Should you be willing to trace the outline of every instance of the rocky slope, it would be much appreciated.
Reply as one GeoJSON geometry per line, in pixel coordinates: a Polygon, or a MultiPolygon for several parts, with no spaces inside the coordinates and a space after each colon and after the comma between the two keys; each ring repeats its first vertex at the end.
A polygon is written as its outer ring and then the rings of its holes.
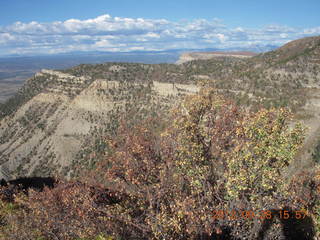
{"type": "Polygon", "coordinates": [[[27,81],[17,94],[0,107],[0,167],[7,176],[38,175],[49,175],[56,174],[72,177],[79,166],[92,167],[99,158],[99,153],[103,153],[108,148],[103,140],[106,136],[115,134],[121,118],[127,118],[133,123],[150,116],[159,115],[165,118],[165,113],[181,96],[199,91],[199,86],[213,87],[221,94],[234,99],[238,104],[253,108],[287,106],[295,112],[295,119],[301,120],[309,127],[305,146],[294,168],[302,168],[312,165],[312,153],[320,141],[320,124],[318,120],[320,113],[320,37],[312,37],[291,42],[277,50],[248,58],[217,54],[211,59],[189,61],[180,65],[172,64],[147,64],[109,63],[93,65],[81,65],[62,71],[43,70],[27,81]]]}
{"type": "MultiPolygon", "coordinates": [[[[116,111],[129,104],[128,98],[136,96],[133,90],[140,90],[147,89],[148,85],[136,83],[128,84],[122,82],[105,79],[94,79],[83,76],[79,77],[57,71],[43,70],[28,80],[26,84],[32,84],[44,78],[46,79],[46,87],[39,93],[19,106],[17,110],[2,119],[0,130],[0,152],[2,168],[8,169],[11,175],[50,175],[55,173],[67,176],[71,174],[70,170],[74,159],[79,158],[78,154],[90,138],[96,138],[97,129],[110,124],[110,115],[114,116],[116,111]]],[[[144,103],[142,95],[134,102],[143,108],[148,105],[157,104],[172,96],[198,91],[198,87],[182,84],[178,84],[174,86],[170,83],[162,83],[154,81],[148,92],[143,93],[145,98],[148,94],[151,96],[148,103],[144,103]]],[[[121,67],[114,65],[109,68],[110,71],[122,71],[121,67]]]]}
{"type": "Polygon", "coordinates": [[[248,58],[254,56],[258,55],[257,54],[252,52],[187,52],[189,53],[184,53],[180,55],[179,60],[175,63],[180,64],[182,64],[190,61],[197,60],[205,60],[212,59],[218,57],[229,57],[244,58],[248,58]]]}

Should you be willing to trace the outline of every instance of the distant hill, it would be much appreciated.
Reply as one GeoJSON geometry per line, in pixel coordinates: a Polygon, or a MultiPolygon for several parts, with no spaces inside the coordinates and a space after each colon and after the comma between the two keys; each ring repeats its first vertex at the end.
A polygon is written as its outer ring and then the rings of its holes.
{"type": "Polygon", "coordinates": [[[121,118],[126,117],[132,122],[156,115],[165,118],[167,110],[176,103],[183,95],[197,93],[200,85],[214,87],[219,93],[231,98],[239,104],[253,109],[285,106],[294,110],[296,119],[300,119],[311,128],[307,131],[306,148],[301,156],[306,161],[297,163],[296,169],[312,165],[311,157],[312,151],[308,153],[307,149],[314,149],[317,144],[320,131],[320,124],[318,118],[320,114],[320,36],[293,41],[280,48],[270,52],[256,55],[248,52],[234,52],[197,53],[188,55],[195,58],[180,65],[167,63],[159,64],[127,63],[82,64],[71,68],[66,68],[58,71],[42,70],[26,81],[17,94],[0,106],[0,165],[7,169],[13,175],[19,176],[32,175],[49,175],[56,173],[64,176],[73,177],[79,167],[91,168],[99,159],[99,154],[109,149],[101,139],[115,133],[121,118]],[[210,59],[195,59],[199,56],[210,56],[210,59]]]}
{"type": "Polygon", "coordinates": [[[34,74],[42,69],[66,69],[81,64],[96,64],[106,62],[135,62],[152,64],[157,63],[175,63],[179,57],[179,51],[168,51],[166,52],[141,52],[119,53],[93,52],[89,52],[85,53],[81,52],[77,52],[65,54],[34,56],[15,56],[0,58],[0,103],[6,100],[17,92],[18,88],[22,87],[25,80],[33,76],[34,74]]]}
{"type": "MultiPolygon", "coordinates": [[[[309,38],[305,38],[297,40],[292,41],[279,48],[275,50],[261,55],[264,61],[268,61],[272,58],[278,62],[286,62],[294,60],[300,58],[304,57],[308,58],[313,57],[318,57],[320,53],[320,41],[319,37],[307,37],[309,38]]],[[[314,60],[318,62],[320,60],[316,58],[317,59],[308,59],[312,61],[314,60]]]]}
{"type": "Polygon", "coordinates": [[[179,76],[176,77],[175,84],[168,82],[168,75],[165,82],[156,81],[162,79],[162,66],[139,64],[125,64],[111,63],[98,65],[81,65],[72,69],[62,71],[42,70],[26,82],[19,92],[2,106],[2,119],[0,125],[0,153],[2,166],[10,171],[14,175],[49,175],[56,173],[71,177],[76,167],[84,163],[89,166],[96,161],[92,156],[104,151],[107,146],[99,141],[103,136],[113,134],[120,122],[121,117],[132,112],[131,121],[138,121],[139,119],[164,112],[173,104],[180,94],[196,93],[198,89],[195,85],[179,84],[179,76]]]}
{"type": "Polygon", "coordinates": [[[190,52],[181,54],[179,60],[175,63],[180,64],[190,61],[197,60],[206,60],[211,59],[217,57],[225,56],[228,57],[232,57],[243,58],[255,56],[257,55],[257,53],[244,51],[235,51],[231,52],[225,51],[227,52],[218,51],[216,52],[190,52]]]}

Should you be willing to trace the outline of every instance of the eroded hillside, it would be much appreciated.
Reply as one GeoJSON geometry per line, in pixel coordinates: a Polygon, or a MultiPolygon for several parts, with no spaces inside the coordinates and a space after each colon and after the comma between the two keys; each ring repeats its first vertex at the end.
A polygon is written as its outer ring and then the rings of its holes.
{"type": "MultiPolygon", "coordinates": [[[[12,174],[21,175],[51,175],[55,173],[70,176],[75,163],[81,163],[82,158],[86,159],[87,155],[101,148],[98,142],[100,137],[113,133],[119,123],[121,115],[132,113],[133,121],[153,113],[159,114],[167,109],[180,94],[194,93],[198,91],[198,87],[185,84],[176,84],[159,82],[125,81],[109,80],[108,77],[96,79],[90,76],[75,76],[57,71],[43,70],[28,80],[26,84],[37,85],[38,81],[45,79],[45,85],[39,93],[16,106],[17,110],[2,118],[0,131],[1,141],[0,149],[1,157],[1,164],[10,170],[12,174]]],[[[122,67],[113,64],[107,70],[114,72],[125,71],[122,67]]],[[[93,164],[86,161],[87,165],[93,164]]]]}
{"type": "Polygon", "coordinates": [[[72,177],[80,166],[92,167],[108,148],[104,140],[107,136],[114,134],[123,118],[133,123],[149,117],[160,116],[165,119],[167,110],[178,101],[181,96],[198,92],[200,86],[215,88],[218,93],[234,100],[239,104],[253,109],[277,107],[289,107],[294,111],[296,119],[301,120],[309,127],[304,150],[301,154],[303,160],[310,159],[306,162],[298,161],[295,167],[301,168],[312,165],[312,150],[317,147],[320,125],[318,119],[320,112],[320,36],[294,41],[274,51],[249,58],[240,58],[232,56],[217,56],[208,60],[193,60],[180,65],[168,64],[109,63],[93,65],[80,65],[63,71],[43,70],[27,81],[17,94],[1,106],[0,147],[1,165],[15,175],[49,175],[56,174],[72,177]]]}

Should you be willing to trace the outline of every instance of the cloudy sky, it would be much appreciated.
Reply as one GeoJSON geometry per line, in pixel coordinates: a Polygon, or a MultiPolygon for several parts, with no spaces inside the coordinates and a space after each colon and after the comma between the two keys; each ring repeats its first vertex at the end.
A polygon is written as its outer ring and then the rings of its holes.
{"type": "Polygon", "coordinates": [[[279,46],[291,40],[307,36],[320,35],[320,0],[306,0],[302,1],[292,0],[271,0],[267,1],[251,0],[192,0],[116,0],[3,0],[0,4],[0,56],[15,54],[26,54],[31,55],[60,53],[78,51],[107,51],[116,52],[152,50],[156,51],[178,49],[196,49],[211,48],[226,49],[230,48],[239,50],[251,48],[266,49],[271,45],[279,46]]]}

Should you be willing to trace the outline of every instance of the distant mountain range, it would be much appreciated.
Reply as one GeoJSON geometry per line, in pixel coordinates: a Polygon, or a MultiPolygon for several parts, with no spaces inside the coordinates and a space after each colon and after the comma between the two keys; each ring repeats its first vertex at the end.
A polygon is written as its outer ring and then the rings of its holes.
{"type": "MultiPolygon", "coordinates": [[[[132,58],[138,57],[137,61],[141,60],[142,55],[146,57],[146,61],[148,61],[148,56],[153,55],[159,55],[157,56],[166,55],[179,55],[186,52],[201,52],[224,51],[248,51],[258,53],[270,51],[279,47],[278,45],[272,45],[268,44],[264,45],[260,44],[254,44],[249,46],[243,47],[221,48],[201,48],[203,49],[195,48],[187,48],[175,49],[160,51],[142,51],[144,50],[125,52],[119,52],[97,51],[76,51],[63,53],[53,54],[39,54],[35,55],[29,54],[16,54],[6,55],[0,56],[0,59],[5,58],[28,57],[37,57],[60,58],[70,58],[78,56],[85,57],[99,57],[103,58],[110,57],[110,58],[115,57],[125,62],[136,61],[132,58]],[[122,59],[129,56],[129,60],[122,59]],[[132,61],[130,58],[131,55],[132,61]]],[[[159,58],[156,62],[162,61],[163,59],[159,58]]],[[[112,59],[104,61],[113,61],[112,59]]]]}

